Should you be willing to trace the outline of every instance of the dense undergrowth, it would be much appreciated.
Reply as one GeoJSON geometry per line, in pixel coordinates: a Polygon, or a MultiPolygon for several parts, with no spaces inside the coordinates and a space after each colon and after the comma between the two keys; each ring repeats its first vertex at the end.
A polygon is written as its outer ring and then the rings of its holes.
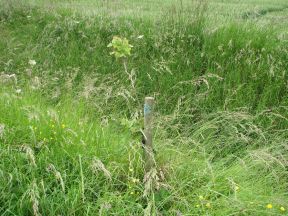
{"type": "Polygon", "coordinates": [[[1,148],[0,177],[0,215],[180,215],[272,215],[285,214],[287,206],[288,151],[288,104],[287,91],[288,45],[276,37],[272,30],[260,29],[250,24],[233,23],[212,31],[205,27],[205,7],[201,4],[197,9],[198,13],[177,12],[177,16],[160,21],[129,18],[93,17],[84,17],[65,11],[45,11],[24,6],[18,7],[2,7],[0,15],[0,144],[1,148]],[[141,181],[144,177],[141,152],[140,135],[143,98],[148,95],[155,97],[157,102],[155,124],[155,149],[158,174],[153,176],[154,192],[148,196],[143,196],[149,189],[149,183],[141,181]],[[126,37],[133,46],[132,56],[127,59],[127,68],[131,75],[130,79],[125,73],[122,62],[111,57],[107,46],[115,35],[126,37]]]}

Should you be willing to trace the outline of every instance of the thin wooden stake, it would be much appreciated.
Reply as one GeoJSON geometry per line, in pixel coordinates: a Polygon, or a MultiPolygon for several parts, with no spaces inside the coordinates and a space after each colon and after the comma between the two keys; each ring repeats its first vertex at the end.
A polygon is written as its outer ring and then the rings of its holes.
{"type": "Polygon", "coordinates": [[[153,168],[155,164],[153,150],[153,144],[152,140],[153,134],[153,116],[154,102],[154,98],[152,97],[147,97],[145,98],[144,111],[144,152],[145,168],[146,172],[148,172],[153,168]]]}

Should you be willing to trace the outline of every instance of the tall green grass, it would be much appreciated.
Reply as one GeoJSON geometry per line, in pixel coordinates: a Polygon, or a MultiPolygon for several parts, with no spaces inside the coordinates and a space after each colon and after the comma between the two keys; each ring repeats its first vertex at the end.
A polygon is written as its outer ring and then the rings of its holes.
{"type": "Polygon", "coordinates": [[[174,16],[161,21],[141,18],[100,16],[85,17],[65,11],[44,11],[38,8],[26,6],[17,7],[5,5],[0,12],[0,72],[0,140],[1,152],[0,173],[0,211],[2,215],[215,215],[273,215],[286,214],[280,208],[287,208],[287,145],[288,107],[287,88],[288,48],[286,42],[278,39],[275,32],[249,24],[231,23],[214,31],[207,27],[205,17],[206,5],[201,4],[188,15],[180,9],[175,8],[174,16]],[[147,95],[154,96],[157,100],[155,123],[155,145],[157,173],[151,176],[155,188],[150,196],[145,196],[150,185],[145,181],[140,140],[142,121],[142,100],[147,95]],[[115,35],[126,37],[133,46],[132,55],[127,61],[127,67],[137,85],[133,88],[121,62],[110,55],[107,46],[115,35]],[[36,60],[36,65],[30,65],[28,60],[36,60]],[[266,207],[272,203],[272,210],[266,207]]]}

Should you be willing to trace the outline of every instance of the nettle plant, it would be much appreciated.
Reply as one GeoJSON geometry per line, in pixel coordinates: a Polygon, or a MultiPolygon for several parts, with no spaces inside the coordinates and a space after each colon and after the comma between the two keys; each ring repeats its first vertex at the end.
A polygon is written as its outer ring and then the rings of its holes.
{"type": "Polygon", "coordinates": [[[133,46],[129,44],[129,41],[125,38],[121,38],[117,36],[114,36],[111,43],[109,43],[107,47],[112,47],[113,49],[113,51],[109,53],[114,56],[117,58],[115,59],[124,58],[128,58],[131,54],[131,50],[133,46]]]}
{"type": "MultiPolygon", "coordinates": [[[[107,47],[112,48],[112,52],[109,54],[115,56],[116,60],[120,60],[122,63],[124,67],[124,72],[128,75],[128,79],[130,80],[132,88],[130,92],[132,97],[135,99],[137,94],[137,91],[135,87],[136,77],[135,71],[133,69],[129,72],[127,68],[127,62],[130,55],[131,57],[131,51],[133,47],[126,38],[122,38],[117,36],[114,36],[111,42],[112,43],[109,43],[107,47]]],[[[133,133],[138,132],[139,126],[137,123],[136,119],[138,118],[138,114],[136,114],[138,112],[136,112],[134,117],[131,121],[126,118],[121,119],[121,124],[126,127],[130,129],[133,133]]],[[[140,104],[138,100],[138,105],[140,108],[140,104]]]]}
{"type": "Polygon", "coordinates": [[[127,67],[127,60],[130,55],[131,57],[131,51],[133,47],[126,38],[122,38],[117,36],[114,36],[111,42],[112,43],[109,43],[107,47],[114,49],[110,53],[110,55],[114,55],[117,60],[120,59],[123,64],[125,73],[128,75],[129,79],[131,82],[132,87],[135,88],[135,75],[134,70],[130,70],[132,71],[129,73],[127,67]]]}

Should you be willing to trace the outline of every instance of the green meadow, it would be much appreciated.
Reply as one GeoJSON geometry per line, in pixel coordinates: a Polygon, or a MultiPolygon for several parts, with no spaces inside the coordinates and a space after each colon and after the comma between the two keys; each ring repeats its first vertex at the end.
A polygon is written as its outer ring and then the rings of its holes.
{"type": "Polygon", "coordinates": [[[288,2],[284,0],[209,0],[205,1],[187,0],[155,0],[151,1],[127,0],[65,0],[61,1],[51,0],[0,0],[0,215],[44,215],[164,215],[186,216],[191,215],[239,215],[264,216],[288,214],[288,2]],[[147,95],[155,98],[153,126],[153,138],[155,166],[147,173],[142,141],[144,99],[147,95]],[[112,38],[129,43],[115,46],[112,38]],[[117,51],[127,53],[117,58],[117,51]]]}

